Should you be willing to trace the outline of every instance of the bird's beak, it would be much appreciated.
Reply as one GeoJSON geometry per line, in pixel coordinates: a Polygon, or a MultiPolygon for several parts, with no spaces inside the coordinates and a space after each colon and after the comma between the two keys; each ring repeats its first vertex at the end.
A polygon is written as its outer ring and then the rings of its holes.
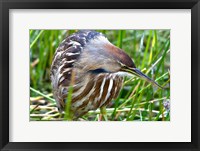
{"type": "Polygon", "coordinates": [[[143,79],[148,82],[154,85],[155,85],[160,88],[163,89],[163,87],[161,86],[156,82],[140,71],[139,69],[135,68],[128,68],[124,69],[127,70],[125,71],[136,76],[142,79],[143,79]]]}

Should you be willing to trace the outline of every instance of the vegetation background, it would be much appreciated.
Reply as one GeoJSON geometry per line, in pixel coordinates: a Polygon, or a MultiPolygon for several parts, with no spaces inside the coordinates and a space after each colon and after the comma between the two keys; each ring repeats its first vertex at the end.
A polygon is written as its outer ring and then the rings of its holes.
{"type": "MultiPolygon", "coordinates": [[[[170,30],[96,30],[106,35],[110,42],[123,49],[134,61],[137,67],[150,77],[156,81],[166,89],[160,89],[144,81],[134,77],[130,79],[126,77],[122,90],[117,99],[112,101],[107,108],[107,120],[112,121],[170,121],[170,30]]],[[[59,113],[52,95],[52,89],[49,75],[53,56],[56,49],[65,37],[77,31],[78,30],[30,30],[30,121],[41,121],[64,120],[64,116],[59,113]]],[[[81,121],[98,121],[100,116],[100,111],[99,109],[95,111],[91,111],[79,119],[81,121]]]]}

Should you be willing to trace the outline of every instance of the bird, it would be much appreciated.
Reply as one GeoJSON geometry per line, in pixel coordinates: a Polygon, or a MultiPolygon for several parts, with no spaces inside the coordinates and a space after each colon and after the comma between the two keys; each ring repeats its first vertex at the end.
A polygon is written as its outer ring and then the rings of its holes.
{"type": "Polygon", "coordinates": [[[105,107],[113,100],[117,98],[119,94],[123,84],[124,78],[127,74],[131,75],[136,76],[152,84],[162,88],[159,84],[140,71],[135,64],[129,55],[125,53],[125,51],[112,44],[105,35],[100,32],[93,30],[80,30],[66,37],[60,44],[56,50],[53,59],[50,71],[50,76],[53,92],[53,96],[56,101],[56,104],[60,112],[64,111],[67,103],[67,98],[69,91],[70,85],[72,89],[70,111],[72,119],[77,119],[82,116],[86,114],[89,110],[95,110],[99,108],[105,107]]]}

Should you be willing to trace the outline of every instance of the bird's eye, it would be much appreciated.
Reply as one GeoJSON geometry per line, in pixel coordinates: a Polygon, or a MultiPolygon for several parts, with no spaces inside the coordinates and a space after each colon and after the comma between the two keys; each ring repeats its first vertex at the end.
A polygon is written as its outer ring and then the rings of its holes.
{"type": "Polygon", "coordinates": [[[123,70],[124,69],[125,69],[129,68],[125,65],[122,65],[123,70]]]}
{"type": "Polygon", "coordinates": [[[122,68],[126,68],[126,65],[125,65],[121,63],[120,63],[122,68]]]}

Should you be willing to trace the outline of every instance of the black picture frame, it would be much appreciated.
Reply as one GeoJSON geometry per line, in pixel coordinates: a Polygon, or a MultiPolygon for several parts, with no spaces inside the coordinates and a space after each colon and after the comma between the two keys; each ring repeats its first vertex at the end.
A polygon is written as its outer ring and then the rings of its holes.
{"type": "Polygon", "coordinates": [[[90,0],[53,0],[6,0],[0,0],[0,62],[0,130],[0,149],[5,151],[10,150],[14,151],[15,150],[61,150],[123,150],[161,150],[165,151],[170,150],[175,150],[180,151],[185,150],[200,151],[200,102],[198,92],[200,84],[200,41],[200,0],[98,0],[94,1],[90,0]],[[121,143],[109,142],[81,143],[75,142],[71,143],[67,142],[67,143],[56,142],[52,143],[42,142],[9,142],[9,9],[191,9],[191,50],[192,55],[191,70],[192,68],[191,77],[192,110],[191,135],[192,137],[191,142],[149,142],[131,143],[125,142],[121,143]]]}

